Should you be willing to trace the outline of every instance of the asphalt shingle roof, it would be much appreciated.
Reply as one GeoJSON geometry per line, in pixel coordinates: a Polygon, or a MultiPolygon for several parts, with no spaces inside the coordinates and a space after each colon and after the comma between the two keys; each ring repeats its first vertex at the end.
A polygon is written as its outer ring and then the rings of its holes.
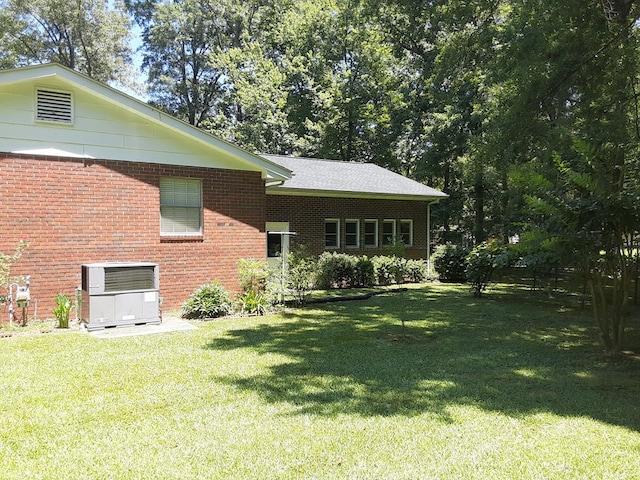
{"type": "Polygon", "coordinates": [[[279,190],[295,190],[320,193],[325,192],[340,193],[346,196],[353,195],[407,197],[418,197],[435,200],[448,197],[444,193],[408,178],[371,163],[361,163],[275,155],[262,155],[263,157],[292,171],[294,176],[279,187],[270,187],[279,190]]]}

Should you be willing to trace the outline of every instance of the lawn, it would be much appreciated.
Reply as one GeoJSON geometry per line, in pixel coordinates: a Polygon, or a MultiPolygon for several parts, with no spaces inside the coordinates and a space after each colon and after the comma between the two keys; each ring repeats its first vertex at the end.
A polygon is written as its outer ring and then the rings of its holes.
{"type": "MultiPolygon", "coordinates": [[[[197,324],[197,330],[127,338],[100,339],[78,332],[37,334],[0,338],[0,476],[4,479],[197,479],[300,479],[514,479],[640,479],[640,362],[632,358],[614,365],[601,357],[590,313],[581,309],[577,298],[555,298],[497,288],[481,300],[471,297],[466,287],[433,284],[359,301],[324,304],[265,317],[231,318],[197,324]]],[[[638,320],[634,316],[629,348],[640,351],[638,320]]]]}

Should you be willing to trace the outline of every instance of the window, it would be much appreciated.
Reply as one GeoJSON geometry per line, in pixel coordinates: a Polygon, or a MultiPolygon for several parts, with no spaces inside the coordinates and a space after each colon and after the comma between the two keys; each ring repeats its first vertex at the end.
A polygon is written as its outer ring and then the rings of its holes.
{"type": "Polygon", "coordinates": [[[36,119],[40,121],[52,122],[69,124],[73,123],[72,98],[71,93],[67,92],[48,90],[42,89],[38,89],[36,93],[36,119]]]}
{"type": "Polygon", "coordinates": [[[401,220],[399,225],[400,233],[399,235],[400,239],[405,246],[413,246],[413,220],[401,220]]]}
{"type": "Polygon", "coordinates": [[[339,248],[340,246],[339,240],[340,236],[339,225],[339,219],[325,219],[325,248],[339,248]]]}
{"type": "Polygon", "coordinates": [[[393,245],[395,241],[396,237],[396,220],[391,220],[385,219],[387,220],[383,220],[382,231],[382,245],[387,246],[393,245]]]}
{"type": "Polygon", "coordinates": [[[202,235],[202,191],[201,181],[197,179],[162,177],[160,181],[160,202],[161,224],[161,234],[168,235],[202,235]]]}
{"type": "Polygon", "coordinates": [[[364,221],[364,247],[378,247],[378,221],[369,219],[364,221]]]}
{"type": "Polygon", "coordinates": [[[345,248],[358,248],[360,244],[359,238],[360,234],[360,229],[359,220],[355,219],[346,219],[345,222],[345,248]]]}

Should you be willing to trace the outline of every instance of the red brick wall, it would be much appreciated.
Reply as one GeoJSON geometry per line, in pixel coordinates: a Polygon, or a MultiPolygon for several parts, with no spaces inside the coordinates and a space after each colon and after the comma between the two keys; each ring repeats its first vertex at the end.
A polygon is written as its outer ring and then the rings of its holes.
{"type": "Polygon", "coordinates": [[[413,219],[413,246],[405,248],[405,257],[419,259],[426,257],[426,228],[427,202],[422,201],[343,198],[300,196],[267,195],[267,222],[290,222],[290,230],[298,234],[291,239],[292,249],[297,244],[304,244],[312,253],[319,254],[325,251],[324,222],[327,218],[340,219],[340,230],[341,236],[340,245],[345,245],[344,219],[360,219],[361,244],[360,248],[343,248],[339,250],[347,253],[370,256],[389,253],[381,244],[382,220],[387,219],[396,219],[396,232],[399,233],[399,220],[413,219]],[[363,247],[364,219],[378,219],[378,240],[379,248],[363,247]]]}
{"type": "Polygon", "coordinates": [[[242,258],[264,258],[266,254],[264,231],[266,194],[260,173],[127,162],[43,157],[0,153],[0,253],[12,254],[20,239],[28,240],[31,244],[12,270],[12,275],[31,275],[31,295],[37,301],[38,317],[50,318],[56,292],[72,294],[81,281],[81,264],[108,261],[144,261],[160,263],[160,295],[163,299],[163,312],[175,311],[196,287],[217,278],[230,290],[237,291],[237,261],[242,258]],[[160,238],[159,181],[161,176],[188,177],[202,179],[204,213],[203,236],[196,238],[160,238]]]}

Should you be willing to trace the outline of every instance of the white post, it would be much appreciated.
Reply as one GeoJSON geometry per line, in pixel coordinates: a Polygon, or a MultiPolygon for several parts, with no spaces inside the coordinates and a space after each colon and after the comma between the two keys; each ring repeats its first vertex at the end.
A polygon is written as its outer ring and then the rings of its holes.
{"type": "Polygon", "coordinates": [[[431,231],[430,212],[430,208],[431,202],[428,202],[426,212],[427,219],[426,217],[427,223],[427,244],[426,248],[427,260],[427,279],[430,280],[431,278],[431,258],[430,260],[431,252],[431,231]]]}

